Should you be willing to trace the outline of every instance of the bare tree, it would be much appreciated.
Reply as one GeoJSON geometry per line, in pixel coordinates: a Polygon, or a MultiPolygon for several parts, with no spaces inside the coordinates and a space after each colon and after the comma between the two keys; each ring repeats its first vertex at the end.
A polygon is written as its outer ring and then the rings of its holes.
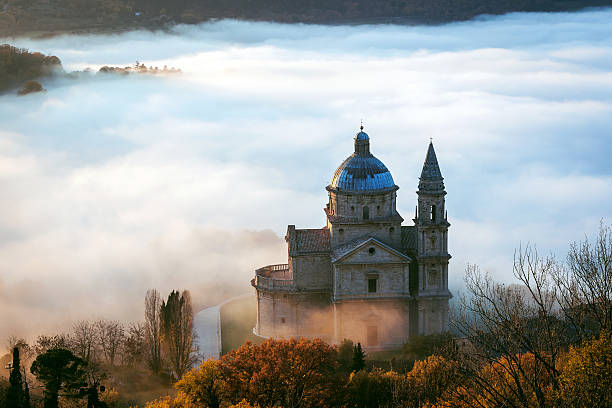
{"type": "Polygon", "coordinates": [[[146,349],[146,329],[144,323],[133,323],[128,328],[124,341],[123,350],[124,350],[123,357],[123,363],[129,366],[135,366],[143,362],[146,349]]]}
{"type": "Polygon", "coordinates": [[[581,339],[589,338],[598,334],[600,330],[606,330],[608,334],[612,332],[612,227],[605,225],[602,220],[597,238],[592,242],[587,238],[582,242],[571,244],[565,267],[555,270],[552,276],[557,287],[557,301],[563,312],[565,317],[573,326],[581,339]]]}
{"type": "Polygon", "coordinates": [[[467,340],[466,345],[456,355],[467,382],[456,390],[455,397],[446,406],[476,406],[541,407],[550,406],[552,397],[560,384],[560,356],[569,346],[587,338],[612,331],[612,228],[602,223],[595,243],[588,241],[571,244],[566,263],[561,263],[550,257],[541,258],[534,247],[519,248],[515,254],[513,272],[519,283],[507,286],[495,282],[475,266],[468,266],[466,273],[466,284],[468,295],[461,300],[458,311],[452,321],[455,330],[467,340]]]}
{"type": "Polygon", "coordinates": [[[74,353],[88,363],[96,358],[97,338],[98,332],[95,325],[88,321],[82,320],[74,324],[70,340],[72,345],[72,349],[74,353]]]}
{"type": "Polygon", "coordinates": [[[455,330],[468,340],[469,346],[459,355],[461,369],[469,380],[466,386],[470,391],[463,394],[479,394],[478,400],[485,405],[528,407],[536,406],[543,407],[548,406],[547,388],[557,389],[559,384],[558,362],[561,351],[567,346],[569,333],[568,327],[562,320],[556,302],[556,288],[551,276],[560,266],[552,257],[540,258],[534,247],[519,248],[515,256],[513,272],[522,285],[507,286],[494,282],[488,274],[484,274],[475,266],[468,266],[466,273],[466,284],[469,295],[461,300],[457,315],[452,321],[455,330]]]}
{"type": "Polygon", "coordinates": [[[101,319],[96,322],[95,325],[98,332],[98,337],[100,345],[106,361],[111,366],[113,366],[116,358],[120,351],[125,335],[124,326],[118,321],[112,321],[101,319]]]}
{"type": "Polygon", "coordinates": [[[145,301],[145,326],[146,340],[148,348],[147,359],[150,367],[154,372],[159,373],[162,367],[161,348],[161,323],[160,310],[162,303],[159,292],[155,289],[151,289],[146,292],[145,301]]]}
{"type": "Polygon", "coordinates": [[[16,336],[12,335],[8,337],[6,343],[8,351],[13,351],[16,346],[19,350],[19,354],[21,362],[21,367],[23,371],[22,376],[26,385],[28,381],[28,376],[26,368],[30,366],[31,362],[33,361],[36,356],[36,351],[34,347],[28,344],[24,338],[20,338],[16,336]]]}
{"type": "Polygon", "coordinates": [[[37,355],[45,353],[47,350],[56,348],[71,349],[71,346],[69,336],[65,334],[61,334],[57,335],[50,336],[44,335],[38,335],[36,343],[34,346],[35,354],[37,355]]]}
{"type": "Polygon", "coordinates": [[[162,302],[161,310],[162,334],[163,345],[172,369],[177,379],[181,378],[183,374],[191,368],[194,362],[194,358],[193,313],[191,302],[191,297],[189,291],[185,290],[180,295],[178,291],[172,291],[168,297],[167,302],[162,302]]]}
{"type": "Polygon", "coordinates": [[[34,355],[35,352],[33,348],[28,344],[24,338],[22,338],[12,335],[7,338],[6,343],[7,350],[11,353],[15,347],[18,347],[21,360],[24,361],[31,359],[34,355]]]}

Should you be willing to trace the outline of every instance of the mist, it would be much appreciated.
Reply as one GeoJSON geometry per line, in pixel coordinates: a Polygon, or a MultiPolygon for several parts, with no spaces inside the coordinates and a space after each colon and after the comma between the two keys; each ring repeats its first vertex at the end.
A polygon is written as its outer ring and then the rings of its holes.
{"type": "Polygon", "coordinates": [[[514,14],[440,26],[322,26],[220,21],[191,26],[178,26],[167,32],[135,32],[113,35],[62,36],[44,39],[0,39],[13,45],[58,56],[67,71],[140,63],[181,68],[184,74],[168,76],[96,76],[43,82],[46,94],[0,95],[0,336],[28,336],[67,329],[73,320],[103,317],[128,321],[141,320],[146,289],[190,289],[197,309],[252,290],[249,282],[256,267],[286,261],[285,230],[288,223],[304,229],[324,226],[325,189],[336,167],[352,152],[353,137],[362,119],[371,139],[372,152],[388,166],[398,186],[398,210],[410,225],[416,203],[415,191],[429,141],[432,137],[447,189],[451,290],[460,287],[466,263],[476,263],[500,280],[511,282],[513,249],[527,242],[536,243],[541,252],[563,257],[570,243],[596,231],[601,219],[609,221],[612,214],[612,24],[612,9],[576,13],[514,14]]]}

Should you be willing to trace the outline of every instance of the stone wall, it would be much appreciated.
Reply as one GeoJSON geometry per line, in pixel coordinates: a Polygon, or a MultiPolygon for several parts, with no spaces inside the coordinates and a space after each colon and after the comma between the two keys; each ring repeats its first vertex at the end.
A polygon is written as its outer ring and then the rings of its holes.
{"type": "Polygon", "coordinates": [[[345,217],[354,217],[361,221],[364,214],[363,208],[368,206],[368,211],[369,219],[383,218],[396,214],[396,191],[395,190],[380,194],[348,194],[340,192],[330,191],[329,198],[329,205],[333,215],[345,217]]]}
{"type": "Polygon", "coordinates": [[[330,243],[332,248],[340,246],[359,238],[366,236],[373,237],[395,248],[400,248],[401,244],[401,222],[385,222],[371,221],[358,224],[341,224],[343,223],[327,224],[330,231],[330,243]]]}
{"type": "Polygon", "coordinates": [[[420,298],[418,301],[418,313],[419,321],[418,334],[427,335],[449,331],[448,320],[449,309],[448,302],[448,298],[420,298]]]}
{"type": "Polygon", "coordinates": [[[362,264],[342,264],[335,266],[334,298],[336,299],[361,297],[371,299],[383,297],[404,296],[409,296],[409,264],[388,264],[384,265],[362,264]],[[376,279],[376,293],[370,293],[368,289],[368,279],[376,279]]]}
{"type": "Polygon", "coordinates": [[[406,342],[409,336],[410,316],[408,301],[400,300],[394,301],[369,300],[363,301],[340,302],[335,304],[336,340],[340,341],[345,338],[358,342],[370,350],[389,348],[399,348],[406,342]]]}
{"type": "Polygon", "coordinates": [[[293,274],[293,279],[298,290],[331,290],[332,282],[332,267],[329,255],[306,255],[302,256],[291,257],[289,260],[293,274]]]}
{"type": "Polygon", "coordinates": [[[328,341],[332,341],[332,318],[329,297],[329,293],[302,293],[290,292],[284,293],[260,290],[257,293],[258,312],[255,333],[262,337],[286,338],[295,337],[318,337],[328,341]]]}

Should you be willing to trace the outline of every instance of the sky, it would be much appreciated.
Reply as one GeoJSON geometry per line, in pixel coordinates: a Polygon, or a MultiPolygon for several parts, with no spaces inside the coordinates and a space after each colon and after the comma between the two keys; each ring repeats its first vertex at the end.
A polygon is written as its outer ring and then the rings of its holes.
{"type": "Polygon", "coordinates": [[[328,185],[337,166],[353,151],[353,139],[361,120],[370,136],[372,152],[388,166],[398,187],[398,210],[410,225],[416,203],[415,191],[430,137],[434,144],[446,186],[451,260],[449,275],[451,291],[460,292],[466,264],[477,264],[498,280],[511,283],[513,255],[518,245],[535,244],[540,252],[563,258],[571,242],[596,234],[601,219],[610,224],[612,212],[612,8],[574,13],[519,13],[438,26],[361,25],[327,26],[219,21],[193,26],[178,26],[167,32],[134,32],[111,35],[69,35],[43,39],[0,39],[13,45],[60,57],[66,71],[135,64],[178,67],[183,74],[163,76],[99,76],[42,81],[47,93],[26,96],[0,95],[0,338],[12,334],[28,337],[65,330],[77,319],[110,318],[128,322],[142,319],[145,290],[190,289],[197,309],[213,305],[231,296],[252,291],[249,282],[256,267],[287,261],[284,234],[289,223],[301,228],[323,227],[328,185]]]}

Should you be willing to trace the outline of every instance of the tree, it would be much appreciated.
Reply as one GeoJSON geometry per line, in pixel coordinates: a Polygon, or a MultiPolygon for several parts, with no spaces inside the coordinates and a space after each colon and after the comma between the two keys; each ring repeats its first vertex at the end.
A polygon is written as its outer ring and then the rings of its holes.
{"type": "Polygon", "coordinates": [[[258,345],[247,342],[237,349],[223,356],[218,364],[228,387],[228,394],[232,396],[234,404],[245,398],[250,404],[264,407],[273,406],[282,406],[286,408],[307,408],[333,405],[341,396],[338,390],[342,388],[340,380],[336,373],[338,362],[335,348],[318,339],[293,339],[279,340],[270,339],[258,345]]]}
{"type": "Polygon", "coordinates": [[[30,408],[31,406],[31,401],[30,397],[29,386],[27,381],[25,377],[25,367],[24,370],[24,397],[23,408],[30,408]]]}
{"type": "Polygon", "coordinates": [[[34,349],[35,354],[38,355],[45,353],[47,350],[57,348],[70,349],[70,342],[68,336],[64,334],[49,336],[43,335],[39,335],[35,344],[34,349]]]}
{"type": "Polygon", "coordinates": [[[251,405],[245,398],[238,403],[230,406],[229,408],[259,408],[259,405],[251,405]]]}
{"type": "Polygon", "coordinates": [[[40,92],[44,92],[46,91],[38,81],[34,80],[29,80],[24,83],[22,88],[16,92],[19,96],[23,96],[32,93],[40,92]]]}
{"type": "Polygon", "coordinates": [[[73,332],[70,339],[71,343],[71,348],[77,356],[81,358],[88,363],[95,358],[97,343],[98,331],[95,325],[87,321],[83,320],[73,324],[73,332]]]}
{"type": "Polygon", "coordinates": [[[189,291],[184,290],[180,295],[178,291],[172,291],[168,297],[167,302],[162,302],[160,309],[162,339],[162,343],[171,367],[177,379],[181,378],[183,374],[189,370],[194,362],[193,325],[193,312],[191,304],[191,299],[189,291]]]}
{"type": "Polygon", "coordinates": [[[13,357],[9,380],[10,385],[7,391],[7,396],[6,398],[8,407],[21,408],[24,406],[24,399],[23,380],[21,374],[21,365],[20,363],[19,348],[14,346],[13,351],[13,357]]]}
{"type": "Polygon", "coordinates": [[[522,285],[507,286],[496,283],[486,274],[481,273],[477,266],[469,265],[466,271],[466,285],[469,296],[461,299],[458,314],[452,321],[455,330],[470,344],[456,355],[463,375],[471,382],[465,386],[488,406],[505,406],[531,407],[533,395],[537,406],[544,407],[550,404],[547,387],[557,389],[559,373],[558,366],[560,354],[566,346],[570,337],[568,326],[563,322],[555,305],[555,288],[550,274],[559,265],[551,258],[540,258],[535,248],[529,246],[516,252],[513,273],[522,285]]]}
{"type": "Polygon", "coordinates": [[[17,347],[19,348],[20,359],[27,359],[27,355],[32,355],[33,353],[32,347],[25,341],[25,339],[17,337],[13,335],[9,336],[6,342],[7,350],[12,353],[14,348],[17,347]]]}
{"type": "Polygon", "coordinates": [[[184,394],[188,400],[194,404],[201,405],[208,408],[219,408],[222,401],[227,396],[227,386],[222,376],[222,372],[219,367],[217,362],[213,360],[202,361],[199,367],[188,372],[175,384],[175,388],[184,394]]]}
{"type": "Polygon", "coordinates": [[[31,367],[31,371],[40,382],[44,384],[44,408],[58,408],[58,399],[60,391],[64,391],[68,393],[72,392],[86,385],[85,378],[85,372],[86,362],[82,359],[76,356],[70,351],[66,349],[49,349],[45,353],[38,355],[31,367]]]}
{"type": "Polygon", "coordinates": [[[482,366],[477,375],[468,378],[455,389],[448,393],[445,399],[437,406],[466,408],[479,407],[485,408],[508,407],[553,407],[554,395],[552,388],[552,378],[546,371],[541,369],[534,355],[530,353],[520,354],[519,360],[503,357],[482,366]],[[539,384],[542,395],[533,391],[533,381],[539,384]]]}
{"type": "Polygon", "coordinates": [[[6,394],[10,385],[10,384],[4,377],[0,377],[0,408],[7,408],[6,403],[6,394]]]}
{"type": "Polygon", "coordinates": [[[560,381],[561,385],[559,395],[558,406],[569,407],[612,407],[612,336],[606,331],[602,331],[599,339],[586,341],[580,346],[571,348],[566,362],[563,367],[560,381]]]}
{"type": "Polygon", "coordinates": [[[379,369],[369,372],[365,370],[355,371],[351,373],[347,387],[348,391],[348,396],[352,405],[356,408],[387,407],[392,401],[392,392],[393,386],[399,376],[393,372],[385,372],[379,369]]]}
{"type": "Polygon", "coordinates": [[[153,401],[148,402],[145,404],[145,408],[179,408],[180,406],[179,404],[175,403],[175,401],[169,396],[165,396],[167,397],[160,398],[153,401]]]}
{"type": "Polygon", "coordinates": [[[411,337],[408,342],[403,345],[402,350],[403,352],[412,356],[417,359],[423,359],[434,354],[448,344],[452,340],[452,336],[448,333],[439,333],[441,334],[421,335],[411,337]]]}
{"type": "Polygon", "coordinates": [[[159,293],[156,289],[151,289],[146,292],[145,301],[145,329],[148,348],[147,358],[149,366],[153,372],[158,373],[160,372],[162,367],[161,350],[161,321],[160,310],[162,302],[159,293]]]}
{"type": "Polygon", "coordinates": [[[580,339],[586,339],[597,337],[599,330],[605,330],[609,333],[612,332],[612,226],[605,226],[602,220],[596,241],[592,242],[587,238],[582,242],[571,244],[565,267],[554,270],[552,275],[557,288],[556,299],[565,317],[572,325],[578,334],[580,339]]]}
{"type": "Polygon", "coordinates": [[[352,368],[352,359],[353,355],[354,343],[349,339],[344,339],[338,346],[337,351],[337,355],[340,366],[344,371],[350,372],[352,368]]]}
{"type": "MultiPolygon", "coordinates": [[[[22,368],[32,361],[36,354],[35,348],[27,343],[25,339],[14,336],[10,336],[7,340],[6,345],[7,345],[7,349],[11,354],[16,346],[19,348],[19,355],[22,368]]],[[[26,381],[26,377],[24,376],[23,380],[26,381]]]]}
{"type": "Polygon", "coordinates": [[[146,327],[141,323],[134,323],[129,326],[127,332],[128,332],[124,339],[123,350],[123,363],[131,367],[141,364],[146,353],[146,327]]]}
{"type": "Polygon", "coordinates": [[[123,325],[118,321],[98,320],[95,324],[98,333],[98,337],[101,348],[107,363],[111,366],[114,366],[115,360],[121,349],[125,335],[125,331],[123,325]]]}
{"type": "Polygon", "coordinates": [[[459,385],[462,381],[456,362],[452,361],[441,356],[431,355],[427,359],[415,362],[413,369],[400,381],[396,382],[393,397],[396,403],[400,401],[402,407],[419,408],[423,406],[430,406],[450,390],[459,385]]]}
{"type": "Polygon", "coordinates": [[[552,395],[559,392],[562,356],[569,346],[581,340],[596,337],[600,330],[608,332],[612,321],[612,229],[601,222],[598,238],[594,244],[587,239],[583,242],[571,244],[566,263],[560,263],[551,257],[541,258],[533,246],[519,248],[515,254],[513,271],[520,284],[507,286],[495,282],[475,266],[468,266],[466,277],[468,295],[460,303],[459,313],[452,321],[454,328],[465,340],[468,346],[457,354],[460,368],[467,382],[463,388],[463,399],[467,395],[473,396],[484,406],[546,407],[551,404],[552,395]]]}
{"type": "Polygon", "coordinates": [[[352,361],[353,359],[352,370],[355,371],[359,371],[365,368],[366,365],[365,360],[365,354],[362,349],[360,342],[359,341],[355,347],[354,345],[352,361]]]}

